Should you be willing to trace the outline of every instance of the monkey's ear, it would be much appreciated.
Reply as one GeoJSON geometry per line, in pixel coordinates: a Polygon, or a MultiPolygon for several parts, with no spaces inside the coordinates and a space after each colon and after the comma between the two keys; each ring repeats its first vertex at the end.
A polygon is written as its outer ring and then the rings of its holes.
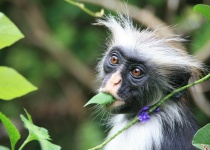
{"type": "MultiPolygon", "coordinates": [[[[191,76],[191,73],[182,71],[178,72],[180,73],[176,73],[176,75],[170,78],[171,84],[174,89],[177,89],[186,85],[187,85],[189,80],[191,76]]],[[[177,93],[172,97],[178,99],[181,97],[185,94],[185,90],[184,90],[182,91],[181,91],[177,93]]]]}

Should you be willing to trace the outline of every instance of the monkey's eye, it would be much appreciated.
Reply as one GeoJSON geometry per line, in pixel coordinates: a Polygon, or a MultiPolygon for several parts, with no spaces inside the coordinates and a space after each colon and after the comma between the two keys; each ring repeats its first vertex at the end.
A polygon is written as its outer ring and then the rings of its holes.
{"type": "Polygon", "coordinates": [[[112,54],[110,58],[111,65],[112,64],[118,64],[119,63],[119,59],[117,55],[116,54],[112,54]]]}
{"type": "Polygon", "coordinates": [[[140,77],[142,74],[141,69],[140,69],[136,67],[135,67],[131,69],[131,75],[134,77],[140,77]]]}

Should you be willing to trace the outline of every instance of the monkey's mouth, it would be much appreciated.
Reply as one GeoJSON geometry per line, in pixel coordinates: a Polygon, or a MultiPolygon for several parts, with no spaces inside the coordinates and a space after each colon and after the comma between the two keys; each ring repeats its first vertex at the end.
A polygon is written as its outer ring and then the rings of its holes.
{"type": "Polygon", "coordinates": [[[125,105],[125,101],[121,100],[115,100],[115,101],[109,104],[105,105],[107,109],[108,108],[109,110],[109,108],[113,108],[120,107],[124,105],[125,105]]]}
{"type": "Polygon", "coordinates": [[[130,107],[124,100],[118,99],[115,98],[114,102],[110,103],[111,104],[106,104],[105,107],[105,109],[111,112],[112,113],[116,114],[120,113],[125,109],[129,107],[130,107]]]}

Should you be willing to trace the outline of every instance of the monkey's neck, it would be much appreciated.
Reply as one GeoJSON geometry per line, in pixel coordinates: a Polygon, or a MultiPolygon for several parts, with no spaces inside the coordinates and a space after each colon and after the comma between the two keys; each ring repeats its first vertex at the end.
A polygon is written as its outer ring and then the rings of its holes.
{"type": "MultiPolygon", "coordinates": [[[[170,101],[164,104],[159,112],[151,115],[151,119],[144,123],[139,122],[135,124],[131,127],[119,135],[105,147],[105,150],[162,150],[166,150],[170,148],[172,150],[182,150],[195,149],[191,144],[192,138],[197,129],[197,126],[194,120],[189,111],[189,109],[182,104],[170,101]]],[[[122,115],[117,115],[112,118],[111,123],[113,127],[110,132],[108,137],[114,134],[128,124],[132,120],[130,115],[120,114],[122,115]]]]}

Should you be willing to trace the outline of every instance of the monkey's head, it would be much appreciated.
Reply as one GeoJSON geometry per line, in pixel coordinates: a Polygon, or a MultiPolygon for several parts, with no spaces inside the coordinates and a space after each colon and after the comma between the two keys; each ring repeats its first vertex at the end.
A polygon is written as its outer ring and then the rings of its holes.
{"type": "MultiPolygon", "coordinates": [[[[153,104],[174,90],[182,86],[186,85],[191,77],[196,75],[201,67],[200,63],[190,55],[186,54],[184,50],[181,50],[177,44],[183,40],[177,36],[167,36],[169,37],[159,36],[155,31],[143,30],[141,31],[133,26],[131,20],[121,16],[117,19],[111,16],[110,16],[103,20],[98,20],[98,24],[105,26],[110,30],[112,34],[111,38],[107,44],[108,48],[98,66],[100,80],[102,78],[102,84],[98,92],[103,92],[111,94],[115,98],[115,102],[107,106],[107,109],[114,113],[138,113],[144,106],[153,104]]],[[[183,94],[179,93],[173,97],[178,100],[183,94]]]]}

